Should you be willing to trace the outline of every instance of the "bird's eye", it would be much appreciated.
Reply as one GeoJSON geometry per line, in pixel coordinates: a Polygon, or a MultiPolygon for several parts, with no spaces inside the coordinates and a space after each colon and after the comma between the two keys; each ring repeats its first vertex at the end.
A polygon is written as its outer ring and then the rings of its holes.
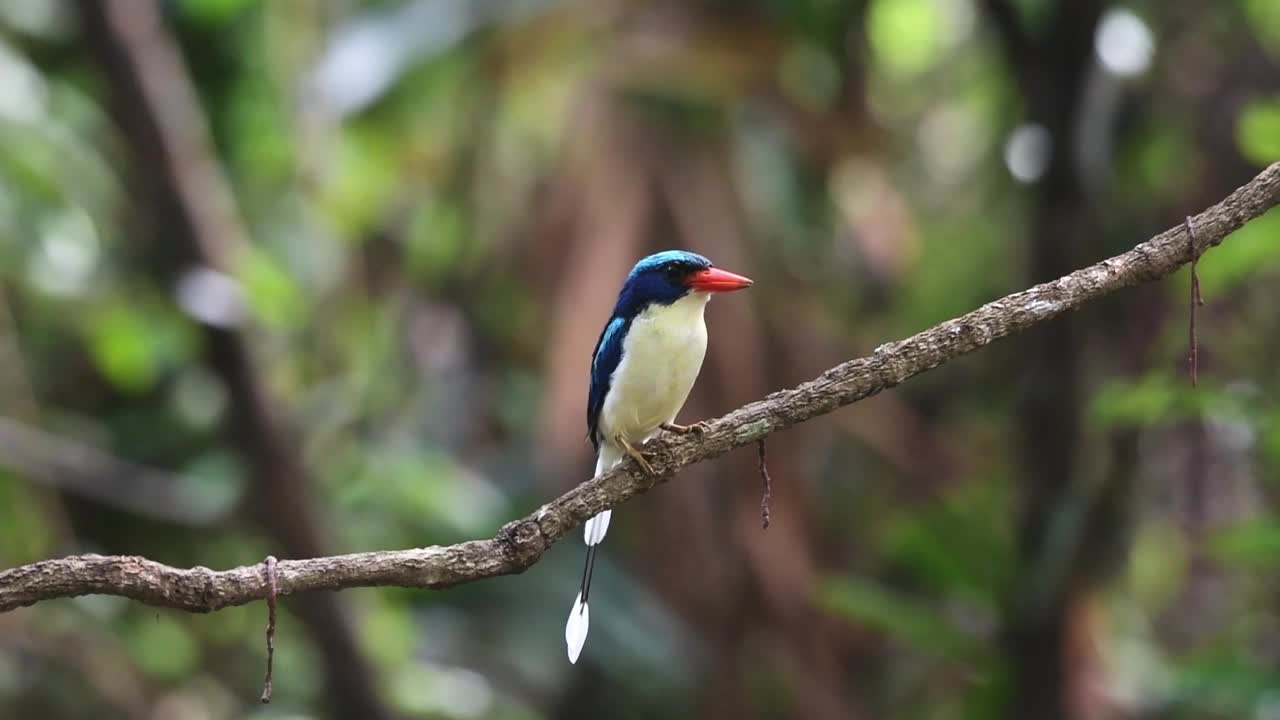
{"type": "Polygon", "coordinates": [[[679,283],[683,278],[683,270],[678,266],[674,265],[670,265],[665,268],[664,273],[667,280],[673,283],[679,283]]]}

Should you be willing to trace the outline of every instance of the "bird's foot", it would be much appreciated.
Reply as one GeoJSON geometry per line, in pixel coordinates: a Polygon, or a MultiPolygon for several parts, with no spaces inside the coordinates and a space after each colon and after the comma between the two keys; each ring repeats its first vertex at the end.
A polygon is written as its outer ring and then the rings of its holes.
{"type": "Polygon", "coordinates": [[[622,435],[618,435],[614,438],[627,455],[631,457],[640,467],[644,473],[655,478],[657,474],[643,453],[629,442],[622,435]]]}
{"type": "Polygon", "coordinates": [[[707,432],[710,426],[706,421],[699,421],[688,425],[681,425],[674,423],[665,423],[661,425],[662,429],[673,433],[682,435],[690,433],[701,435],[707,432]]]}

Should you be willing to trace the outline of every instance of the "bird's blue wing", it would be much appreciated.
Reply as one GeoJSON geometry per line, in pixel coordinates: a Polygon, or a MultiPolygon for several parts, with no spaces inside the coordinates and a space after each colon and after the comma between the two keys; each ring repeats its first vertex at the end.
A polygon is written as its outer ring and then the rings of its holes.
{"type": "Polygon", "coordinates": [[[590,440],[598,451],[601,439],[598,435],[600,414],[611,383],[611,379],[622,358],[623,343],[630,320],[614,316],[604,328],[597,342],[592,359],[587,414],[587,421],[590,440]]]}

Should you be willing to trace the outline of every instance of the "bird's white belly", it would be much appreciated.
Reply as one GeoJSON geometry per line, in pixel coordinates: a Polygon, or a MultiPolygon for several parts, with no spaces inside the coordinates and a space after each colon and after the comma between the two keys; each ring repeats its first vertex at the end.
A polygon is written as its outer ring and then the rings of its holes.
{"type": "Polygon", "coordinates": [[[704,312],[709,295],[703,293],[693,293],[668,306],[653,306],[634,319],[623,345],[623,357],[613,376],[602,410],[600,419],[606,442],[620,434],[633,444],[642,443],[654,434],[661,424],[672,422],[684,404],[698,375],[704,358],[707,340],[704,312]]]}

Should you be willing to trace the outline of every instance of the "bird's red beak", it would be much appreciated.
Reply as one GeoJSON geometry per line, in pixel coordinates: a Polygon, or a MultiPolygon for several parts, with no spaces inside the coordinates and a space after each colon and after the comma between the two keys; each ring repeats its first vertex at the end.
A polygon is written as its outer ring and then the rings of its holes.
{"type": "Polygon", "coordinates": [[[714,267],[699,271],[691,275],[688,280],[688,286],[695,291],[706,292],[723,292],[743,289],[752,285],[753,281],[746,277],[714,267]]]}

